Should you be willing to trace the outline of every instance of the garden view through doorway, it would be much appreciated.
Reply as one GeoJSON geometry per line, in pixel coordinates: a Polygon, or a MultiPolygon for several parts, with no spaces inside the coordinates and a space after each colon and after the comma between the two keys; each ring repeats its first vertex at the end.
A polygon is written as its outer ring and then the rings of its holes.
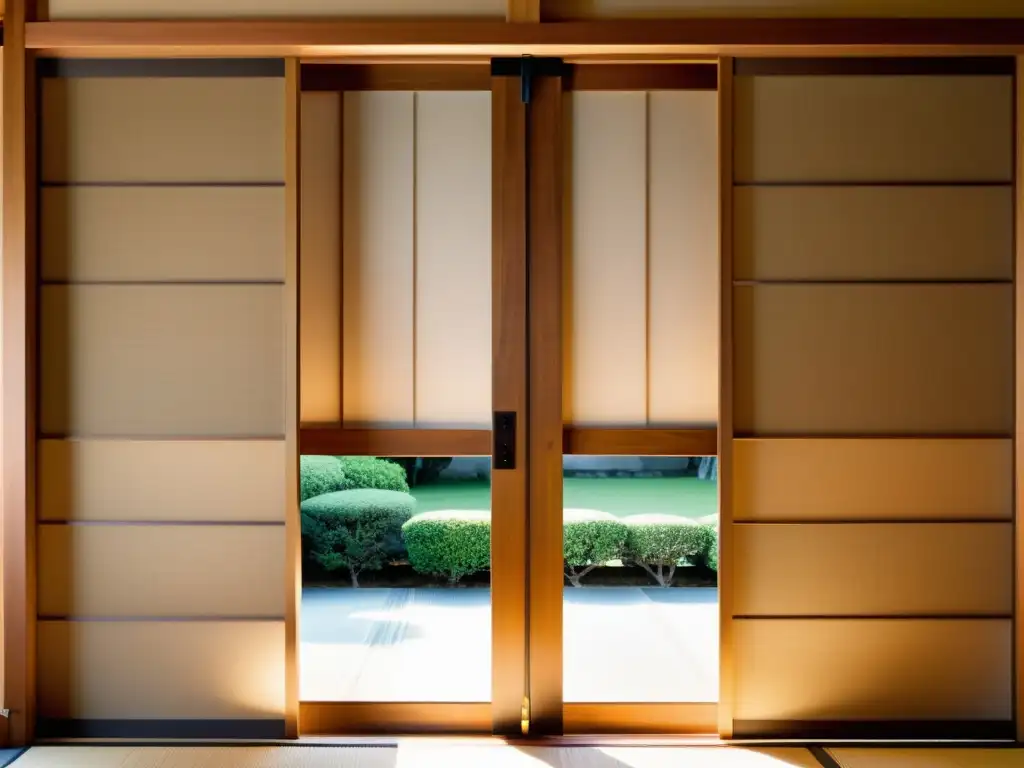
{"type": "MultiPolygon", "coordinates": [[[[301,698],[307,701],[482,702],[491,700],[490,457],[399,458],[304,456],[301,461],[303,584],[301,623],[301,698]]],[[[717,533],[717,460],[713,458],[571,456],[563,459],[564,604],[563,615],[564,698],[568,702],[711,702],[718,699],[717,533]]]]}

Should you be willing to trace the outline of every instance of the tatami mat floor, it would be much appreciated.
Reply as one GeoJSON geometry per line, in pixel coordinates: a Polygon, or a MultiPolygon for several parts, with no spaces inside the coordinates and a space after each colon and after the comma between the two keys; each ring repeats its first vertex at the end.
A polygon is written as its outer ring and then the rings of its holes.
{"type": "Polygon", "coordinates": [[[426,740],[364,746],[115,746],[67,745],[34,747],[20,754],[0,752],[0,767],[5,757],[14,757],[12,768],[1024,768],[1024,749],[926,748],[901,749],[880,747],[815,749],[788,747],[758,749],[718,746],[593,746],[546,747],[499,745],[455,744],[426,740]]]}

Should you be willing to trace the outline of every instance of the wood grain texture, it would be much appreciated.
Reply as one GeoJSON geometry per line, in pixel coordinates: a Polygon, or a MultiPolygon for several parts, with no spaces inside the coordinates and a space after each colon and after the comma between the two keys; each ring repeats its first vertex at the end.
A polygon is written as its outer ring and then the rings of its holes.
{"type": "Polygon", "coordinates": [[[4,21],[3,71],[2,258],[0,289],[2,356],[0,360],[0,394],[3,415],[2,434],[2,553],[2,664],[2,707],[12,710],[7,725],[7,743],[16,747],[33,742],[36,716],[36,618],[35,480],[37,323],[36,318],[36,114],[34,57],[25,51],[25,23],[33,18],[35,4],[29,0],[9,2],[4,21]]]}
{"type": "Polygon", "coordinates": [[[918,720],[1010,720],[1012,701],[1012,623],[1010,619],[739,619],[735,620],[736,720],[918,720]]]}
{"type": "Polygon", "coordinates": [[[563,94],[561,78],[546,77],[535,80],[530,112],[529,167],[529,351],[529,600],[531,734],[558,734],[562,732],[563,666],[563,539],[562,320],[562,246],[563,94]]]}
{"type": "Polygon", "coordinates": [[[733,58],[721,58],[718,64],[718,77],[719,239],[720,274],[719,315],[719,378],[718,459],[719,559],[718,583],[719,595],[719,635],[720,639],[718,731],[723,740],[733,736],[733,722],[736,717],[736,641],[733,630],[733,592],[734,586],[733,533],[734,496],[733,491],[734,368],[733,270],[734,266],[733,239],[733,209],[734,97],[733,58]]]}
{"type": "Polygon", "coordinates": [[[595,90],[715,90],[717,86],[717,68],[714,63],[697,63],[693,64],[664,64],[638,65],[590,64],[573,66],[565,80],[565,89],[574,91],[595,90]]]}
{"type": "Polygon", "coordinates": [[[1024,49],[1024,19],[739,19],[672,19],[573,21],[554,24],[509,24],[502,21],[445,20],[387,21],[232,20],[112,21],[58,21],[28,24],[25,41],[29,48],[63,55],[137,57],[161,51],[178,56],[216,55],[326,57],[366,56],[459,55],[487,53],[507,56],[534,54],[570,56],[584,54],[687,56],[746,55],[774,56],[897,55],[1004,55],[1024,49]]]}
{"type": "MultiPolygon", "coordinates": [[[[424,15],[425,7],[421,0],[241,0],[152,0],[141,5],[133,0],[48,0],[51,19],[114,19],[118,18],[141,19],[203,18],[210,19],[243,18],[366,18],[413,18],[424,15]]],[[[432,17],[501,18],[505,0],[432,0],[426,8],[432,17]]]]}
{"type": "Polygon", "coordinates": [[[342,213],[341,177],[342,121],[341,108],[343,96],[337,93],[302,93],[301,122],[301,267],[300,296],[301,370],[301,423],[340,423],[342,408],[342,265],[343,261],[341,229],[342,213]]]}
{"type": "Polygon", "coordinates": [[[300,66],[297,59],[288,59],[286,65],[284,82],[285,154],[285,233],[284,246],[285,278],[283,308],[284,346],[284,437],[286,458],[284,507],[285,521],[285,554],[283,568],[285,631],[284,705],[285,733],[288,738],[299,738],[299,662],[300,612],[302,580],[299,449],[301,359],[301,308],[300,304],[301,264],[301,143],[302,137],[301,120],[300,66]]]}
{"type": "Polygon", "coordinates": [[[671,734],[711,734],[717,730],[717,703],[688,703],[674,704],[652,703],[595,704],[583,703],[565,703],[563,716],[564,732],[568,734],[620,734],[624,733],[660,735],[671,734]]]}
{"type": "Polygon", "coordinates": [[[492,726],[491,705],[486,703],[423,703],[377,702],[368,703],[354,702],[319,702],[305,701],[300,704],[300,730],[303,736],[336,736],[342,734],[382,734],[386,735],[428,733],[490,734],[492,726]]]}
{"type": "Polygon", "coordinates": [[[302,92],[331,91],[418,91],[489,91],[490,77],[489,68],[478,64],[343,64],[309,63],[302,66],[302,92]]]}
{"type": "Polygon", "coordinates": [[[304,426],[300,432],[300,454],[305,455],[351,455],[432,457],[437,456],[489,456],[491,452],[491,431],[467,429],[368,429],[304,426]]]}
{"type": "Polygon", "coordinates": [[[866,616],[967,615],[1009,616],[1012,610],[1013,576],[1013,523],[923,523],[891,524],[882,522],[846,525],[814,524],[747,524],[734,526],[734,556],[739,566],[735,575],[734,613],[745,616],[866,616]]]}
{"type": "Polygon", "coordinates": [[[527,307],[528,285],[526,227],[527,216],[526,141],[526,110],[521,101],[519,80],[514,78],[496,77],[492,79],[493,174],[492,327],[493,383],[492,407],[497,411],[512,411],[519,415],[516,422],[516,468],[492,471],[492,561],[491,584],[492,610],[492,723],[494,732],[507,735],[521,734],[522,705],[527,692],[527,532],[526,513],[528,501],[527,467],[528,333],[527,307]]]}
{"type": "Polygon", "coordinates": [[[734,519],[753,522],[808,522],[932,520],[1012,520],[1014,512],[1014,451],[1011,439],[903,439],[745,439],[734,442],[733,483],[734,519]],[[879,466],[899,467],[899,473],[877,472],[879,466]]]}
{"type": "Polygon", "coordinates": [[[639,429],[597,428],[573,427],[564,431],[564,453],[582,455],[669,456],[715,456],[718,451],[718,432],[717,428],[669,429],[651,428],[639,429]]]}
{"type": "Polygon", "coordinates": [[[1015,625],[1014,644],[1014,710],[1017,714],[1015,726],[1017,741],[1024,741],[1024,682],[1024,633],[1021,626],[1024,616],[1024,529],[1019,520],[1020,511],[1024,506],[1024,485],[1019,480],[1024,474],[1024,182],[1024,109],[1024,57],[1018,57],[1016,61],[1014,130],[1015,146],[1014,230],[1015,326],[1015,421],[1013,448],[1015,477],[1019,479],[1014,486],[1015,595],[1014,606],[1015,625]]]}
{"type": "MultiPolygon", "coordinates": [[[[326,425],[304,425],[300,431],[301,454],[306,455],[445,456],[478,456],[491,454],[491,431],[487,429],[368,429],[342,428],[326,425]]],[[[633,429],[566,427],[562,431],[562,452],[566,454],[589,455],[688,456],[714,456],[718,449],[716,428],[684,429],[665,429],[655,428],[633,429]]]]}
{"type": "Polygon", "coordinates": [[[1012,0],[881,0],[748,0],[730,0],[727,4],[716,0],[545,0],[546,18],[562,20],[593,18],[742,18],[809,18],[862,17],[881,18],[892,17],[925,18],[933,16],[954,17],[1011,17],[1023,15],[1019,6],[1012,0]]]}
{"type": "Polygon", "coordinates": [[[536,23],[541,21],[543,0],[505,0],[506,6],[506,21],[520,23],[536,23]]]}

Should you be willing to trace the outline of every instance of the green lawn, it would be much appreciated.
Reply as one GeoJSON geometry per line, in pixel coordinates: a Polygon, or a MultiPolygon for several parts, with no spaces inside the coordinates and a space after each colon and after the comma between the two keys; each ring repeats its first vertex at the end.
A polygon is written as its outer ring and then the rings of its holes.
{"type": "MultiPolygon", "coordinates": [[[[564,483],[564,506],[600,510],[620,516],[651,513],[670,514],[697,518],[717,512],[717,482],[689,477],[675,478],[565,478],[564,483]]],[[[490,508],[490,485],[485,481],[454,481],[421,486],[413,489],[412,493],[417,500],[417,513],[445,509],[471,509],[484,510],[490,508]]]]}

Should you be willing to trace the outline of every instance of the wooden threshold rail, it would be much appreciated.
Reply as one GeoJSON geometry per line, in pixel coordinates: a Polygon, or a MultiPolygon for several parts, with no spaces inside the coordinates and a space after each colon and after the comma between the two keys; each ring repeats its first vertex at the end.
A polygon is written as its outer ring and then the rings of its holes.
{"type": "MultiPolygon", "coordinates": [[[[385,456],[482,456],[491,454],[491,431],[487,429],[388,429],[342,428],[330,426],[307,426],[300,429],[300,452],[305,455],[362,455],[385,456]]],[[[563,430],[563,453],[582,455],[712,456],[717,454],[717,430],[713,428],[672,429],[652,428],[606,428],[568,427],[563,430]]]]}

